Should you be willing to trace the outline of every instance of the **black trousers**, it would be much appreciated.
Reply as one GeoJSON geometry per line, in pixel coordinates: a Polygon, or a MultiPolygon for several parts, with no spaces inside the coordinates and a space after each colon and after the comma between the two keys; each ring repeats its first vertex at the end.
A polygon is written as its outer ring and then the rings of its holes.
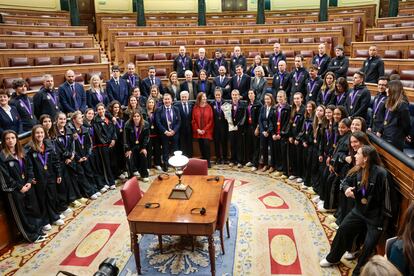
{"type": "Polygon", "coordinates": [[[199,138],[198,141],[201,154],[202,158],[203,159],[207,160],[209,163],[211,158],[210,149],[210,141],[209,139],[199,138]]]}
{"type": "Polygon", "coordinates": [[[296,145],[293,143],[289,143],[289,165],[290,171],[292,176],[302,177],[303,175],[303,167],[304,163],[303,152],[303,148],[301,144],[296,145]]]}
{"type": "Polygon", "coordinates": [[[228,128],[227,121],[220,123],[214,127],[214,141],[215,153],[216,159],[227,160],[228,156],[228,128]]]}
{"type": "Polygon", "coordinates": [[[243,134],[242,130],[239,129],[235,131],[229,131],[229,137],[231,149],[231,156],[230,161],[233,163],[239,163],[241,164],[243,160],[243,152],[242,148],[243,140],[243,134]]]}
{"type": "Polygon", "coordinates": [[[316,147],[313,145],[308,145],[307,147],[303,147],[302,157],[303,161],[303,169],[304,167],[301,178],[302,177],[304,181],[304,184],[308,187],[312,186],[312,174],[316,171],[318,170],[318,162],[317,158],[314,153],[316,147]]]}
{"type": "Polygon", "coordinates": [[[150,137],[147,152],[148,167],[151,168],[152,166],[152,158],[153,156],[155,166],[160,166],[161,164],[161,141],[159,137],[160,136],[152,136],[154,137],[150,137]]]}
{"type": "Polygon", "coordinates": [[[95,183],[98,190],[102,189],[105,185],[107,185],[106,181],[105,176],[104,174],[100,174],[99,164],[100,162],[98,156],[98,152],[96,148],[92,150],[92,152],[85,164],[83,164],[85,170],[87,174],[88,179],[93,179],[92,183],[95,183]]]}
{"type": "Polygon", "coordinates": [[[189,158],[191,158],[193,155],[193,140],[191,131],[191,127],[189,130],[182,133],[180,130],[180,136],[179,141],[180,149],[183,153],[183,154],[189,158]]]}
{"type": "Polygon", "coordinates": [[[273,141],[270,135],[270,133],[268,137],[263,136],[263,134],[260,134],[260,163],[264,165],[265,166],[272,166],[272,161],[273,163],[272,157],[273,145],[273,141]]]}
{"type": "Polygon", "coordinates": [[[89,198],[97,192],[98,192],[97,185],[95,180],[93,176],[93,173],[90,166],[89,160],[85,161],[77,164],[77,182],[82,195],[89,198]]]}
{"type": "Polygon", "coordinates": [[[374,251],[383,231],[382,227],[374,226],[367,223],[366,219],[361,216],[357,214],[352,210],[345,218],[338,229],[335,237],[332,244],[330,252],[326,258],[328,262],[334,263],[339,262],[342,256],[348,248],[350,248],[355,236],[365,229],[366,231],[363,248],[361,254],[358,259],[358,263],[353,272],[353,275],[359,275],[360,270],[362,266],[366,263],[374,251]]]}
{"type": "Polygon", "coordinates": [[[136,148],[134,148],[132,152],[132,160],[135,168],[138,169],[138,173],[139,172],[141,177],[144,178],[148,177],[148,170],[147,172],[148,166],[147,157],[136,148]]]}
{"type": "Polygon", "coordinates": [[[38,182],[34,185],[36,193],[43,218],[45,218],[45,224],[51,223],[59,219],[59,210],[57,210],[57,182],[51,183],[42,183],[38,182]]]}
{"type": "Polygon", "coordinates": [[[164,166],[168,165],[168,161],[170,153],[177,151],[178,147],[178,142],[179,138],[178,134],[174,134],[176,135],[169,137],[165,135],[162,135],[161,138],[162,150],[162,154],[164,165],[164,166]]]}
{"type": "Polygon", "coordinates": [[[61,212],[65,211],[70,203],[77,199],[82,198],[79,188],[78,183],[76,182],[78,175],[76,168],[76,164],[71,164],[77,161],[73,161],[66,165],[63,159],[61,163],[61,168],[62,182],[57,185],[58,198],[57,209],[61,212]]]}
{"type": "Polygon", "coordinates": [[[110,186],[115,185],[115,179],[112,171],[111,164],[111,159],[114,160],[112,155],[113,153],[109,147],[107,146],[100,146],[96,148],[97,157],[96,155],[97,161],[97,165],[98,173],[105,176],[106,185],[110,186]]]}
{"type": "Polygon", "coordinates": [[[253,163],[254,167],[258,168],[259,160],[260,148],[259,146],[260,142],[260,138],[254,134],[256,127],[252,125],[247,125],[247,126],[245,134],[245,161],[253,163]]]}
{"type": "Polygon", "coordinates": [[[272,164],[277,171],[281,171],[284,175],[288,175],[288,147],[288,143],[286,138],[282,138],[279,140],[273,141],[273,153],[272,158],[273,156],[273,162],[272,164]]]}

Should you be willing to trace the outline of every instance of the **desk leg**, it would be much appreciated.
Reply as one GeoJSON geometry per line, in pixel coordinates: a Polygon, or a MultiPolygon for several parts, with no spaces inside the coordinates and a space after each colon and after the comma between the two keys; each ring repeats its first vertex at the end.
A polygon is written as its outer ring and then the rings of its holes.
{"type": "Polygon", "coordinates": [[[211,275],[214,276],[215,276],[215,248],[213,235],[210,235],[209,237],[208,235],[209,252],[210,261],[211,269],[211,275]]]}
{"type": "Polygon", "coordinates": [[[141,275],[141,267],[140,256],[139,245],[138,240],[137,233],[133,232],[131,232],[131,242],[133,246],[133,251],[135,259],[137,271],[138,275],[141,275]]]}

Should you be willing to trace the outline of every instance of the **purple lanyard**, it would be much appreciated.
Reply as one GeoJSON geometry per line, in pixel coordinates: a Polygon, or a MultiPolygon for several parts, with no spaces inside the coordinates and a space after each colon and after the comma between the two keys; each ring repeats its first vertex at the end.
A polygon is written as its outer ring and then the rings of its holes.
{"type": "Polygon", "coordinates": [[[141,127],[134,127],[135,137],[136,137],[136,141],[139,141],[139,139],[141,131],[141,127]]]}
{"type": "Polygon", "coordinates": [[[92,126],[90,129],[89,127],[89,132],[92,138],[93,136],[94,138],[94,130],[92,126]]]}
{"type": "Polygon", "coordinates": [[[326,129],[325,133],[326,135],[327,143],[329,143],[331,136],[331,134],[329,130],[330,129],[326,129]]]}
{"type": "Polygon", "coordinates": [[[337,143],[337,133],[335,132],[334,136],[334,140],[333,144],[336,145],[337,143]]]}
{"type": "Polygon", "coordinates": [[[135,87],[135,77],[133,74],[132,76],[128,76],[129,82],[130,80],[131,87],[135,87]]]}
{"type": "Polygon", "coordinates": [[[67,135],[64,135],[60,138],[62,138],[62,141],[66,149],[68,143],[67,139],[67,135]]]}
{"type": "Polygon", "coordinates": [[[84,138],[86,137],[81,134],[78,134],[78,139],[83,149],[84,143],[84,138]]]}
{"type": "Polygon", "coordinates": [[[247,109],[248,112],[248,116],[250,119],[251,115],[251,111],[252,105],[250,102],[247,109]]]}
{"type": "Polygon", "coordinates": [[[363,197],[365,197],[366,193],[366,190],[364,186],[362,186],[361,192],[363,197]]]}
{"type": "Polygon", "coordinates": [[[121,129],[123,128],[123,124],[125,122],[121,119],[119,119],[119,124],[117,119],[116,124],[119,129],[121,129]]]}
{"type": "Polygon", "coordinates": [[[152,114],[149,116],[150,123],[152,124],[153,123],[154,113],[150,113],[152,114]]]}
{"type": "Polygon", "coordinates": [[[359,90],[354,91],[356,90],[354,90],[350,96],[351,100],[351,105],[352,107],[356,99],[356,97],[361,89],[359,90]]]}
{"type": "Polygon", "coordinates": [[[327,92],[326,89],[324,93],[322,93],[323,100],[323,104],[325,104],[328,96],[331,94],[329,90],[327,92]]]}
{"type": "Polygon", "coordinates": [[[205,92],[205,81],[201,81],[201,92],[205,92]]]}
{"type": "Polygon", "coordinates": [[[311,95],[316,84],[316,81],[314,80],[310,80],[308,84],[308,88],[311,95]]]}
{"type": "Polygon", "coordinates": [[[184,55],[184,59],[181,55],[180,57],[180,60],[183,67],[184,68],[185,68],[186,58],[184,55]]]}
{"type": "Polygon", "coordinates": [[[385,99],[387,97],[382,97],[378,102],[378,100],[377,98],[375,102],[374,100],[374,109],[373,113],[374,117],[376,115],[381,104],[385,99]]]}
{"type": "Polygon", "coordinates": [[[44,153],[46,154],[41,154],[39,151],[38,156],[40,161],[43,166],[43,167],[47,168],[47,165],[48,155],[50,153],[46,152],[44,153]]]}
{"type": "Polygon", "coordinates": [[[279,53],[278,55],[274,55],[273,59],[274,65],[276,65],[277,67],[279,60],[279,53]]]}
{"type": "Polygon", "coordinates": [[[236,104],[232,104],[232,111],[233,119],[235,119],[238,108],[238,103],[236,104]]]}
{"type": "Polygon", "coordinates": [[[217,67],[220,67],[222,63],[222,59],[216,59],[215,63],[217,67]]]}
{"type": "Polygon", "coordinates": [[[296,114],[294,120],[295,121],[293,122],[296,126],[298,119],[299,121],[300,115],[300,114],[296,114]]]}
{"type": "Polygon", "coordinates": [[[201,60],[198,61],[199,67],[200,65],[202,69],[204,69],[205,63],[205,59],[201,60]]]}
{"type": "Polygon", "coordinates": [[[299,81],[302,75],[302,73],[301,71],[298,75],[298,72],[295,72],[294,76],[296,84],[297,83],[299,83],[299,81]]]}
{"type": "Polygon", "coordinates": [[[216,101],[215,106],[216,104],[216,111],[219,113],[221,113],[221,103],[216,101]]]}
{"type": "Polygon", "coordinates": [[[31,100],[27,99],[27,105],[26,102],[22,99],[20,99],[20,102],[21,104],[31,116],[32,114],[32,110],[31,106],[30,101],[31,100]]]}
{"type": "Polygon", "coordinates": [[[284,73],[282,74],[278,73],[280,80],[280,85],[283,85],[284,76],[285,74],[284,73]]]}
{"type": "Polygon", "coordinates": [[[387,110],[386,113],[384,120],[384,125],[386,125],[389,118],[390,109],[389,111],[389,109],[385,109],[387,110]]]}
{"type": "Polygon", "coordinates": [[[340,95],[337,95],[336,97],[337,101],[336,104],[338,105],[341,101],[343,98],[345,94],[345,92],[340,95]],[[338,96],[340,96],[339,98],[338,100],[338,96]]]}
{"type": "Polygon", "coordinates": [[[55,97],[52,92],[49,92],[49,93],[51,97],[51,99],[55,106],[56,104],[57,106],[57,101],[55,97]]]}
{"type": "Polygon", "coordinates": [[[305,122],[305,128],[306,134],[308,132],[310,127],[312,124],[312,122],[305,122]]]}
{"type": "Polygon", "coordinates": [[[97,99],[98,97],[99,102],[102,102],[103,101],[103,97],[100,91],[98,93],[96,90],[97,99]]]}
{"type": "Polygon", "coordinates": [[[319,59],[319,55],[316,59],[316,61],[318,65],[319,68],[324,60],[324,57],[320,58],[319,59]]]}
{"type": "Polygon", "coordinates": [[[285,106],[280,105],[278,108],[278,120],[276,121],[280,122],[281,120],[281,113],[284,107],[285,106]]]}
{"type": "Polygon", "coordinates": [[[166,116],[167,114],[167,119],[171,124],[172,121],[171,108],[167,108],[166,114],[167,112],[166,116]]]}
{"type": "Polygon", "coordinates": [[[23,159],[17,158],[17,159],[19,166],[20,172],[23,176],[24,174],[24,164],[23,159]]]}

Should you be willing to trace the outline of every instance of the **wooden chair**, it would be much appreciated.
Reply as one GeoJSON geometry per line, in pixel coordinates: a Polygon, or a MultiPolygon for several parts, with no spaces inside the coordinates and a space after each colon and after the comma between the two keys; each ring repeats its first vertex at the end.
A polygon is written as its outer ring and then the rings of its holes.
{"type": "Polygon", "coordinates": [[[223,189],[221,194],[218,215],[216,229],[220,231],[220,238],[223,256],[225,253],[223,235],[224,226],[226,225],[227,233],[227,237],[230,238],[229,223],[229,212],[234,185],[234,180],[230,182],[226,184],[226,185],[223,189]]]}
{"type": "Polygon", "coordinates": [[[207,160],[200,159],[194,158],[190,158],[186,168],[185,167],[183,175],[208,175],[208,165],[207,160]]]}

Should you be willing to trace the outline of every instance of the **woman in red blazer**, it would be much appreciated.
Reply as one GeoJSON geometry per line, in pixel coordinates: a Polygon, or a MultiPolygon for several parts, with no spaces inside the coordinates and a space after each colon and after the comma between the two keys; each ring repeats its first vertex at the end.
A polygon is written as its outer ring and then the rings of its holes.
{"type": "Polygon", "coordinates": [[[211,107],[207,102],[207,98],[206,93],[200,92],[197,96],[195,105],[192,112],[192,120],[193,138],[198,139],[200,149],[202,158],[207,160],[209,169],[211,167],[210,160],[210,142],[213,138],[213,132],[214,124],[213,111],[211,107]]]}

